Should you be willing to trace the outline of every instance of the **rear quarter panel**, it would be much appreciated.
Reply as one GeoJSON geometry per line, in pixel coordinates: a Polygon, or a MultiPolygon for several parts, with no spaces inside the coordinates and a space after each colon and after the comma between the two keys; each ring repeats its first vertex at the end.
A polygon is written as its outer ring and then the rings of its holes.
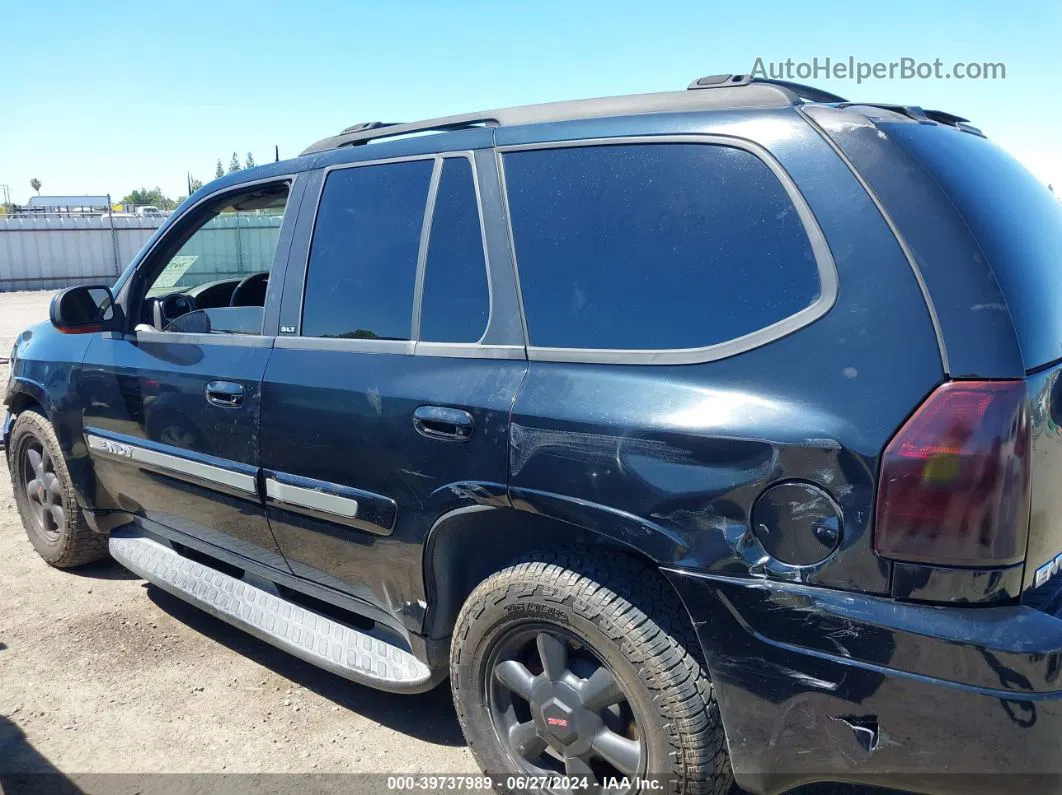
{"type": "Polygon", "coordinates": [[[878,458],[889,437],[943,376],[941,358],[929,312],[906,258],[869,196],[825,141],[794,111],[745,113],[723,112],[632,120],[604,120],[498,131],[498,144],[532,143],[536,140],[703,132],[744,138],[767,148],[798,185],[823,231],[836,266],[840,286],[836,303],[825,316],[788,336],[736,356],[709,363],[677,366],[553,363],[533,360],[512,415],[511,496],[516,507],[557,517],[614,537],[666,566],[747,577],[771,577],[875,593],[889,592],[890,565],[873,555],[871,535],[878,458]],[[794,568],[766,558],[750,531],[750,512],[755,499],[769,484],[788,479],[811,481],[825,489],[844,512],[841,546],[820,564],[794,568]]]}

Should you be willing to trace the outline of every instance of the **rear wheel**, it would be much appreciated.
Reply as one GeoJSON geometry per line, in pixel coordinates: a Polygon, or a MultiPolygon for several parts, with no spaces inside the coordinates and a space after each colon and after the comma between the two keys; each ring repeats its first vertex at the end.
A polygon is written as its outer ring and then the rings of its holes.
{"type": "Polygon", "coordinates": [[[458,715],[474,755],[485,772],[498,775],[504,791],[506,774],[522,774],[535,780],[577,777],[594,787],[648,776],[666,785],[663,791],[725,793],[732,783],[724,736],[710,681],[703,667],[689,620],[667,584],[631,561],[621,558],[602,564],[576,553],[544,553],[493,575],[473,590],[458,619],[451,650],[451,676],[458,715]]]}
{"type": "Polygon", "coordinates": [[[26,410],[19,415],[12,430],[10,442],[9,466],[16,503],[28,538],[40,556],[51,565],[61,568],[79,566],[105,557],[107,553],[107,538],[92,531],[88,526],[77,503],[68,470],[52,426],[45,417],[33,410],[26,410]]]}

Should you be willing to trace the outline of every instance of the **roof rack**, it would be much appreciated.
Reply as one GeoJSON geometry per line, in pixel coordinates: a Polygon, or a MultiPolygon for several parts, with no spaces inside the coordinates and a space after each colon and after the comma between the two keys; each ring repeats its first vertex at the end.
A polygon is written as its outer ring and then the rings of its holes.
{"type": "Polygon", "coordinates": [[[337,135],[321,139],[304,150],[301,155],[318,153],[341,147],[366,144],[374,140],[416,133],[451,131],[487,127],[540,123],[588,118],[661,112],[723,108],[785,107],[805,101],[837,103],[844,102],[843,98],[809,86],[742,75],[727,74],[703,77],[691,83],[688,90],[555,102],[443,117],[408,123],[363,122],[347,128],[337,135]]]}
{"type": "Polygon", "coordinates": [[[390,122],[373,121],[358,123],[342,130],[340,134],[349,134],[390,127],[395,126],[398,122],[390,122]]]}
{"type": "Polygon", "coordinates": [[[406,134],[428,132],[444,132],[493,126],[498,126],[500,121],[492,116],[481,113],[474,113],[408,123],[363,122],[344,129],[338,135],[322,139],[313,144],[301,153],[303,155],[325,151],[344,146],[364,145],[375,139],[400,136],[406,134]]]}
{"type": "Polygon", "coordinates": [[[828,103],[843,103],[847,101],[843,98],[830,92],[810,86],[793,82],[763,78],[755,78],[750,75],[729,74],[707,76],[697,79],[688,86],[686,90],[695,90],[728,86],[744,86],[754,84],[761,84],[775,86],[790,91],[797,99],[806,101],[828,103]]]}

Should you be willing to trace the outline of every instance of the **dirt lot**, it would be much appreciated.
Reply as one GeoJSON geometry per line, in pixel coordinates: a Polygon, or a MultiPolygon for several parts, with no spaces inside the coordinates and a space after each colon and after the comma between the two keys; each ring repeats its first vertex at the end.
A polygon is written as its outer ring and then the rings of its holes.
{"type": "MultiPolygon", "coordinates": [[[[146,584],[109,560],[71,573],[52,569],[39,559],[27,541],[16,511],[6,467],[0,462],[0,786],[8,795],[30,784],[50,792],[60,780],[12,779],[10,774],[61,771],[85,792],[226,791],[253,789],[258,792],[357,789],[383,780],[347,777],[185,777],[101,776],[85,774],[230,773],[370,773],[374,772],[477,773],[477,769],[463,741],[446,686],[422,696],[395,696],[354,685],[278,651],[146,584]]],[[[16,332],[46,315],[50,293],[0,294],[0,357],[6,359],[16,332]]],[[[6,360],[0,364],[0,384],[6,384],[6,360]]]]}

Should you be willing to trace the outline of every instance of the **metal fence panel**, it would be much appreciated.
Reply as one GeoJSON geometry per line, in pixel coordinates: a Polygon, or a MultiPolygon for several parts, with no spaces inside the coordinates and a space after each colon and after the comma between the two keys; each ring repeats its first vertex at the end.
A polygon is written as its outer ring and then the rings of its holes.
{"type": "MultiPolygon", "coordinates": [[[[56,289],[77,284],[112,283],[163,222],[163,218],[79,216],[44,217],[21,216],[0,218],[0,291],[56,289]]],[[[211,271],[218,274],[217,278],[269,269],[279,234],[280,215],[225,213],[212,220],[186,244],[180,253],[198,257],[189,274],[211,271]]]]}
{"type": "Polygon", "coordinates": [[[0,219],[0,291],[39,289],[55,289],[76,284],[102,283],[110,284],[161,224],[161,218],[110,218],[71,215],[43,217],[21,216],[0,219]]]}

